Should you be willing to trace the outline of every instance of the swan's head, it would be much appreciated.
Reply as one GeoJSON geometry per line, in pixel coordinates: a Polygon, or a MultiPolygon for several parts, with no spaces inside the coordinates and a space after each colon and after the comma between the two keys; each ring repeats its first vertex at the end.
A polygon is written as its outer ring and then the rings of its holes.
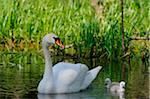
{"type": "Polygon", "coordinates": [[[42,46],[44,46],[48,47],[53,45],[54,44],[58,45],[59,46],[64,49],[64,46],[61,41],[59,37],[56,35],[52,33],[48,34],[43,37],[42,43],[42,46]]]}
{"type": "Polygon", "coordinates": [[[105,85],[108,89],[110,87],[111,83],[111,82],[110,78],[106,78],[105,81],[105,85]]]}
{"type": "Polygon", "coordinates": [[[120,87],[123,88],[125,88],[125,82],[123,81],[120,82],[120,87]]]}

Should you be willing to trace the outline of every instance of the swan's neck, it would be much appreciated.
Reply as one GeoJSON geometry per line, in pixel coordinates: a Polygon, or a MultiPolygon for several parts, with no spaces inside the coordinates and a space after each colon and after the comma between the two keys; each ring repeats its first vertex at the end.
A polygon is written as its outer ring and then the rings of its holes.
{"type": "Polygon", "coordinates": [[[52,63],[50,53],[47,46],[43,46],[43,50],[45,59],[45,65],[44,76],[43,77],[45,78],[52,79],[53,76],[51,75],[53,74],[52,67],[52,63]]]}

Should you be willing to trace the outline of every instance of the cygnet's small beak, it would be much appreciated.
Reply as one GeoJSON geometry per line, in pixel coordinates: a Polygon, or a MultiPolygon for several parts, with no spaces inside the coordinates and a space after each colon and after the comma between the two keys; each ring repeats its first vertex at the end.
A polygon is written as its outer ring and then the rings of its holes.
{"type": "Polygon", "coordinates": [[[60,39],[56,39],[55,42],[55,43],[63,49],[65,48],[60,39]]]}
{"type": "Polygon", "coordinates": [[[125,86],[122,87],[125,88],[125,86]]]}

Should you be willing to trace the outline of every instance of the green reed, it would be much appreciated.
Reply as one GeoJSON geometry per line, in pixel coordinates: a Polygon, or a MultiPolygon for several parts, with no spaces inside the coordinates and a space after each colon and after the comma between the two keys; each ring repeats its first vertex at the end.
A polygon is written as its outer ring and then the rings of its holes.
{"type": "MultiPolygon", "coordinates": [[[[121,43],[121,34],[120,25],[121,21],[120,1],[112,0],[102,1],[101,3],[103,7],[103,19],[99,20],[99,16],[96,14],[95,9],[91,5],[91,1],[85,0],[79,1],[81,0],[64,0],[66,1],[54,0],[49,1],[47,0],[38,0],[34,1],[20,0],[12,0],[14,1],[6,0],[0,0],[1,4],[0,5],[0,37],[1,43],[4,42],[5,48],[2,47],[2,44],[0,44],[1,48],[0,50],[4,49],[6,51],[11,51],[15,52],[20,51],[30,51],[28,50],[39,51],[41,48],[41,44],[39,43],[44,35],[50,32],[53,32],[60,36],[65,45],[72,44],[76,54],[83,54],[80,56],[87,56],[96,55],[100,56],[106,52],[108,56],[118,56],[122,54],[121,43]]],[[[128,45],[128,38],[134,35],[138,35],[142,36],[149,35],[150,26],[148,21],[150,21],[149,15],[150,15],[149,9],[150,3],[146,1],[133,1],[127,0],[124,5],[124,20],[125,36],[125,40],[126,48],[128,45]]]]}

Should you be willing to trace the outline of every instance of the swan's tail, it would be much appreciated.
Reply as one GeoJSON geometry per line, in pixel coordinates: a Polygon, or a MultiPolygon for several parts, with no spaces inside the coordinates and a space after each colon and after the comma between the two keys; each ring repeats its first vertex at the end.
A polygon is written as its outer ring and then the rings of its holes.
{"type": "Polygon", "coordinates": [[[101,70],[102,66],[99,66],[87,72],[87,74],[84,80],[82,85],[81,86],[81,90],[83,90],[87,88],[96,77],[100,70],[101,70]]]}

